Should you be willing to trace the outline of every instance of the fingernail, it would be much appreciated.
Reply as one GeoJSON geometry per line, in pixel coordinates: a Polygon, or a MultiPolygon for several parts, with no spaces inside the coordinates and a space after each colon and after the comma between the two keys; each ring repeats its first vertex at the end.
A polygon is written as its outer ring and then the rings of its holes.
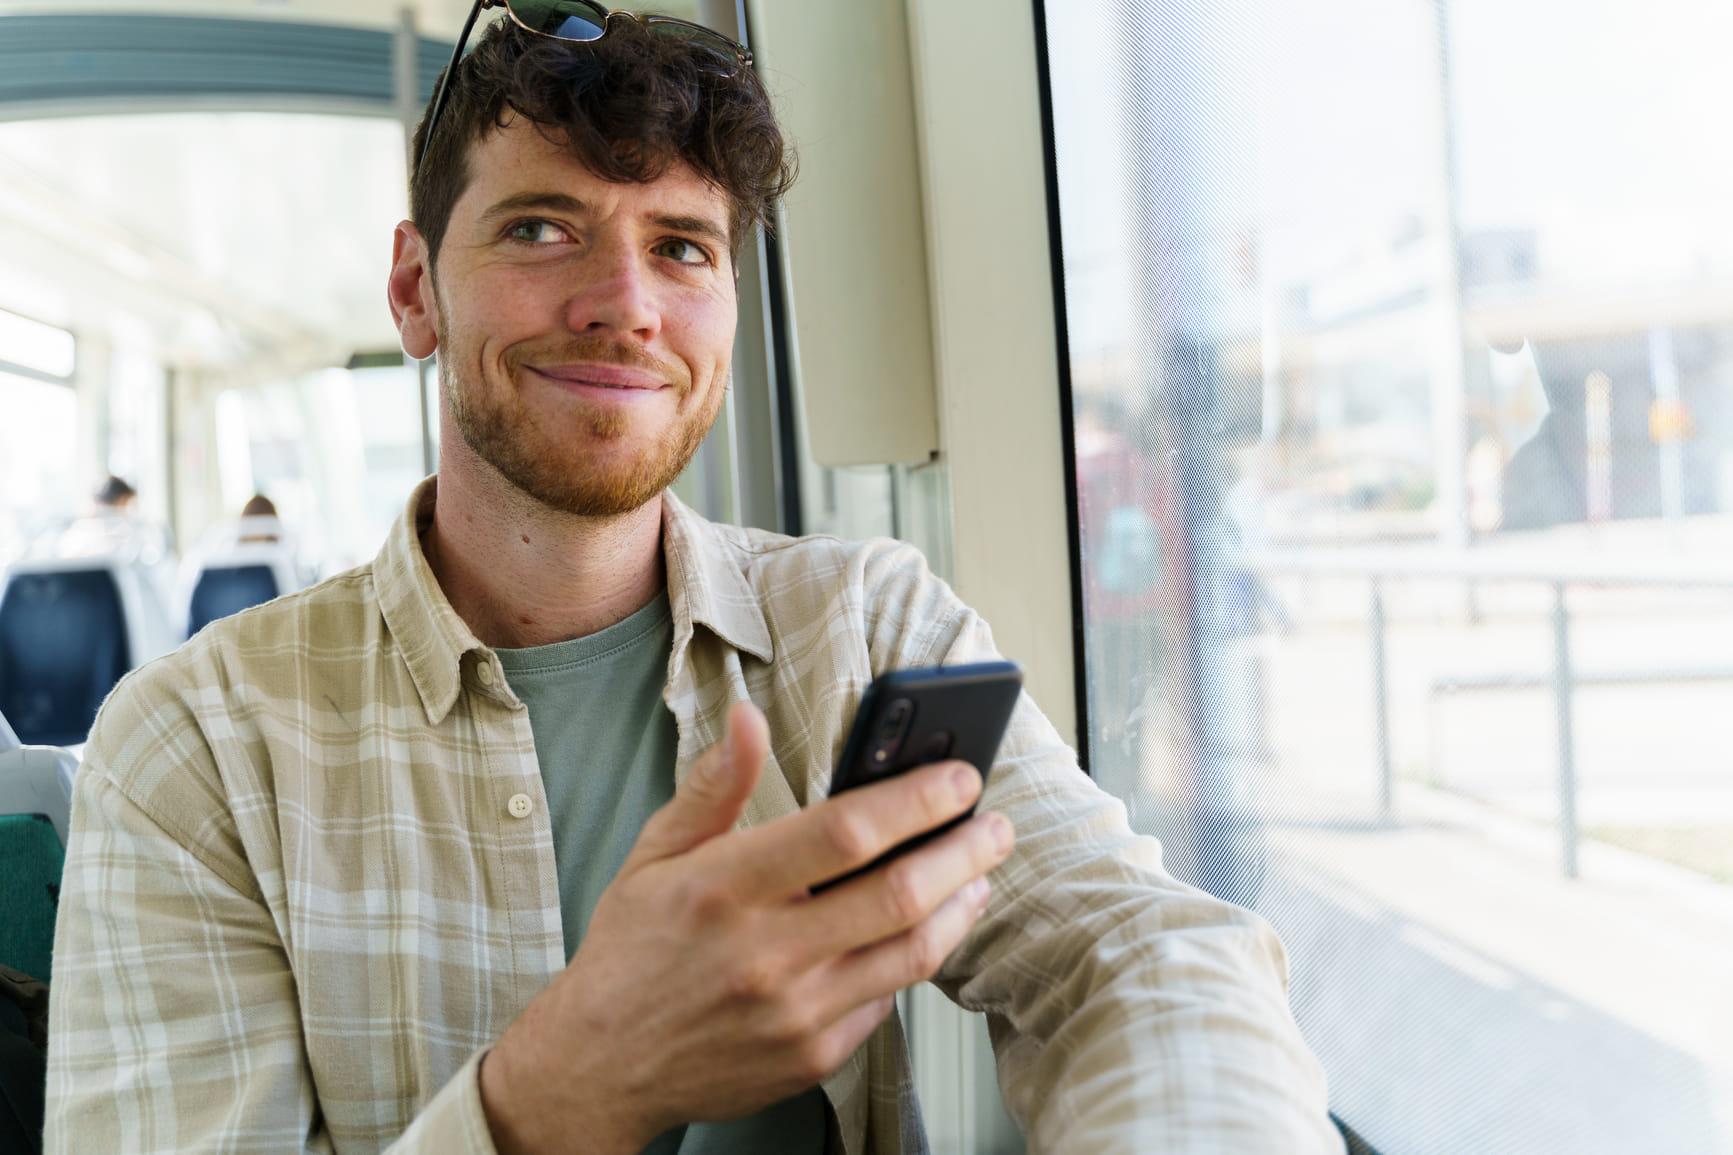
{"type": "Polygon", "coordinates": [[[985,878],[977,878],[966,887],[965,894],[969,904],[979,909],[985,905],[989,894],[989,885],[985,878]]]}
{"type": "Polygon", "coordinates": [[[989,819],[991,830],[995,845],[1000,852],[1008,852],[1013,845],[1013,829],[1008,819],[1003,814],[993,813],[989,819]]]}
{"type": "Polygon", "coordinates": [[[954,790],[959,801],[966,802],[973,799],[979,786],[980,776],[972,766],[961,764],[952,771],[951,778],[954,790]]]}

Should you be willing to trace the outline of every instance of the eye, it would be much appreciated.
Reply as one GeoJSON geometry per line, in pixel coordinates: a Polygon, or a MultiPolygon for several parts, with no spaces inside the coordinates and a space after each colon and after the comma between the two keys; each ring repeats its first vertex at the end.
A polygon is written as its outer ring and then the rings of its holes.
{"type": "Polygon", "coordinates": [[[701,246],[691,241],[681,238],[669,238],[659,243],[653,251],[682,264],[697,266],[712,264],[711,254],[701,246]]]}
{"type": "Polygon", "coordinates": [[[528,219],[512,223],[505,232],[508,239],[530,245],[544,245],[558,243],[572,239],[563,229],[549,221],[540,219],[528,219]]]}

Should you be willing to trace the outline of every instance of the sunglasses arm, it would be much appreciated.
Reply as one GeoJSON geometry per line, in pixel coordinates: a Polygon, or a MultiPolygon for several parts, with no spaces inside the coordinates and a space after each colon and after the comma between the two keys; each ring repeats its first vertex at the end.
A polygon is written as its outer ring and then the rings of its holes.
{"type": "Polygon", "coordinates": [[[416,171],[429,144],[449,93],[451,80],[473,28],[482,10],[499,6],[504,0],[475,0],[457,38],[448,64],[441,76],[439,87],[426,121],[427,128],[423,135],[421,149],[414,158],[416,171]]]}

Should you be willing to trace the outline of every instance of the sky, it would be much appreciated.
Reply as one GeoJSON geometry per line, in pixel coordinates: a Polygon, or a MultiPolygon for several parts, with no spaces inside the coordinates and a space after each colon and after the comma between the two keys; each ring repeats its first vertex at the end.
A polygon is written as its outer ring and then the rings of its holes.
{"type": "MultiPolygon", "coordinates": [[[[1448,208],[1437,9],[1429,0],[1074,0],[1047,5],[1073,351],[1083,357],[1122,345],[1135,320],[1137,266],[1160,255],[1143,251],[1127,191],[1137,178],[1183,154],[1197,203],[1190,210],[1216,234],[1211,262],[1227,264],[1235,237],[1253,237],[1259,276],[1281,285],[1312,282],[1381,259],[1397,236],[1434,227],[1448,208]],[[1148,122],[1166,119],[1165,137],[1152,149],[1148,122]]],[[[1542,279],[1556,284],[1628,286],[1733,280],[1733,151],[1722,147],[1724,111],[1733,106],[1733,4],[1680,0],[1450,0],[1449,107],[1455,138],[1455,206],[1461,230],[1534,229],[1542,279]]]]}

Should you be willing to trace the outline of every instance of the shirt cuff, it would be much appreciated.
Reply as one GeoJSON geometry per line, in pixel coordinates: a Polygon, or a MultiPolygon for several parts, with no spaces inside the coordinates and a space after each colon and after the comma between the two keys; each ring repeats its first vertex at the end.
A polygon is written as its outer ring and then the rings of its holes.
{"type": "Polygon", "coordinates": [[[391,1150],[392,1155],[498,1155],[482,1105],[479,1077],[480,1063],[491,1048],[478,1049],[425,1106],[391,1150]]]}

